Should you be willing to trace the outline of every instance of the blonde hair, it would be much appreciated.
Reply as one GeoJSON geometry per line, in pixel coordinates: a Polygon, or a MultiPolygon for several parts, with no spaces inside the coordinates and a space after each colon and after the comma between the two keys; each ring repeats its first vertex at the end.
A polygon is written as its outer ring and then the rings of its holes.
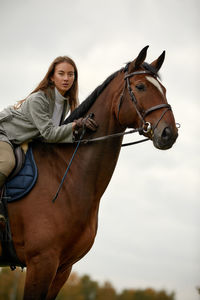
{"type": "MultiPolygon", "coordinates": [[[[69,98],[69,102],[71,111],[73,111],[78,105],[78,71],[76,65],[72,59],[67,56],[59,56],[52,62],[45,76],[41,82],[38,85],[31,93],[31,94],[39,91],[40,90],[46,92],[48,88],[54,88],[54,84],[51,79],[51,78],[54,74],[55,68],[57,64],[64,62],[66,62],[72,65],[74,69],[74,81],[72,87],[68,90],[64,96],[68,96],[69,98]]],[[[16,105],[15,104],[15,109],[18,109],[21,105],[27,99],[23,99],[23,100],[18,101],[16,105]]]]}

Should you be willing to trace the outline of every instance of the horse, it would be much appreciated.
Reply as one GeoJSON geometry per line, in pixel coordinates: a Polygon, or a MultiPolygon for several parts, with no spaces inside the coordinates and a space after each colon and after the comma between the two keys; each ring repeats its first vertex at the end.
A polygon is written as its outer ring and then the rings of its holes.
{"type": "Polygon", "coordinates": [[[97,231],[98,219],[98,212],[100,200],[110,181],[117,162],[122,144],[123,136],[127,128],[137,129],[138,132],[153,142],[154,147],[163,150],[170,149],[178,137],[178,131],[172,110],[166,99],[166,89],[158,78],[158,73],[163,63],[165,56],[165,51],[155,60],[149,64],[145,62],[148,45],[140,51],[136,58],[125,66],[111,75],[75,110],[71,114],[64,122],[70,122],[78,117],[93,114],[98,125],[98,129],[94,134],[86,130],[83,140],[79,139],[79,148],[77,143],[69,144],[49,144],[36,141],[32,143],[32,147],[36,163],[38,167],[38,179],[33,189],[19,201],[8,204],[8,212],[13,242],[18,259],[27,268],[23,300],[32,299],[37,300],[42,299],[51,300],[55,299],[62,287],[68,279],[73,265],[85,255],[91,248],[94,242],[97,231]],[[52,201],[71,158],[76,148],[77,150],[56,200],[52,201]]]}

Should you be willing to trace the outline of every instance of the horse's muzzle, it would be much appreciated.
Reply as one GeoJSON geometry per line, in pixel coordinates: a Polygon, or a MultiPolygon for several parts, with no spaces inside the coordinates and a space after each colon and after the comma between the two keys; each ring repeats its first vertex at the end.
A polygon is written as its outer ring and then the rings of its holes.
{"type": "Polygon", "coordinates": [[[177,128],[173,128],[173,129],[169,126],[167,126],[162,129],[156,128],[155,128],[152,140],[155,147],[162,150],[166,150],[171,148],[175,142],[178,136],[178,130],[177,128]]]}

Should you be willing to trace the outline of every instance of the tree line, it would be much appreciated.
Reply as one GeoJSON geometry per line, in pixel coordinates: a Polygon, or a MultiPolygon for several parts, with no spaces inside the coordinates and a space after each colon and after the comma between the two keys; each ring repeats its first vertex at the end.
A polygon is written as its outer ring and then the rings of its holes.
{"type": "MultiPolygon", "coordinates": [[[[173,292],[169,293],[164,290],[157,291],[153,288],[139,289],[125,289],[119,292],[118,293],[111,283],[107,281],[102,284],[94,280],[88,275],[79,276],[79,275],[73,271],[68,281],[64,286],[57,297],[57,300],[175,300],[175,293],[173,292]]],[[[23,296],[23,291],[25,279],[25,271],[22,272],[18,269],[13,272],[8,268],[2,268],[0,271],[0,300],[21,300],[23,296]]]]}

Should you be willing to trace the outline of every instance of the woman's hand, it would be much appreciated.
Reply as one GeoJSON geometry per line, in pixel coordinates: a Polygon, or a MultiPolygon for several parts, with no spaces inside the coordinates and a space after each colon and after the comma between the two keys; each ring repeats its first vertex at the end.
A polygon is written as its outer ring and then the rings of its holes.
{"type": "Polygon", "coordinates": [[[81,128],[84,128],[85,127],[91,130],[92,131],[96,131],[98,126],[95,120],[89,117],[84,117],[86,118],[79,118],[78,120],[74,120],[72,125],[73,131],[77,131],[81,128]]]}

